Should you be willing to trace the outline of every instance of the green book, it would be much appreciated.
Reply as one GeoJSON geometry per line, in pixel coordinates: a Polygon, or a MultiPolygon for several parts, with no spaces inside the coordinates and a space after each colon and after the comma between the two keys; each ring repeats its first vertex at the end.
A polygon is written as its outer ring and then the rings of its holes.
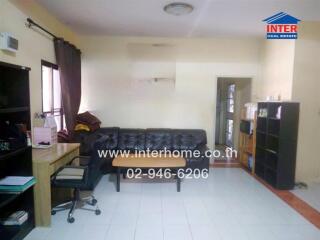
{"type": "Polygon", "coordinates": [[[0,185],[0,193],[3,192],[9,193],[10,192],[16,193],[25,191],[26,190],[32,186],[36,183],[36,179],[34,178],[33,178],[23,185],[0,185]]]}

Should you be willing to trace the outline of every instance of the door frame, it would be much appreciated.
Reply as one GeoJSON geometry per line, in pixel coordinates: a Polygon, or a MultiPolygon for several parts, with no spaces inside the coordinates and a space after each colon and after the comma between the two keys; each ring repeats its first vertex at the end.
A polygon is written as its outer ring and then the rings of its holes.
{"type": "MultiPolygon", "coordinates": [[[[253,101],[258,100],[256,95],[255,95],[253,90],[254,88],[254,82],[256,82],[258,78],[258,76],[257,75],[243,74],[238,74],[234,73],[236,74],[226,74],[228,75],[222,74],[216,75],[216,73],[213,77],[214,81],[215,100],[214,98],[215,102],[217,99],[218,82],[220,78],[237,78],[239,79],[244,78],[251,79],[251,97],[250,95],[251,101],[253,101]]],[[[213,149],[215,149],[216,124],[213,124],[212,132],[213,140],[213,149]]],[[[213,109],[213,117],[214,121],[216,121],[217,115],[216,109],[217,107],[217,102],[216,101],[213,109]]]]}

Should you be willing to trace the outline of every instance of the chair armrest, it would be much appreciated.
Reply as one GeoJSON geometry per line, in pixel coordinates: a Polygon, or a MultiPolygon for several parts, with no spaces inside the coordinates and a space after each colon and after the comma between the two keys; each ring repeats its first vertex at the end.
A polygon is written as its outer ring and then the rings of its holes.
{"type": "Polygon", "coordinates": [[[68,165],[72,164],[76,159],[79,159],[79,162],[80,166],[87,166],[89,164],[90,160],[91,157],[89,156],[84,156],[78,155],[80,156],[75,156],[68,165]],[[81,159],[82,159],[86,160],[86,164],[81,164],[81,159]]]}

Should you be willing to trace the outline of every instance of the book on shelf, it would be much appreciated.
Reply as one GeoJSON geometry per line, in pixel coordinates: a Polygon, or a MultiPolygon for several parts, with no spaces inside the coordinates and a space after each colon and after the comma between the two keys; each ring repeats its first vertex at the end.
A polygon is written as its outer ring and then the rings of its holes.
{"type": "Polygon", "coordinates": [[[5,226],[8,226],[21,225],[28,220],[28,213],[25,211],[19,211],[15,212],[8,217],[6,218],[0,219],[0,223],[5,226]]]}
{"type": "Polygon", "coordinates": [[[0,193],[9,194],[18,194],[25,191],[36,183],[36,179],[32,176],[30,177],[12,176],[8,176],[0,180],[0,193]]]}

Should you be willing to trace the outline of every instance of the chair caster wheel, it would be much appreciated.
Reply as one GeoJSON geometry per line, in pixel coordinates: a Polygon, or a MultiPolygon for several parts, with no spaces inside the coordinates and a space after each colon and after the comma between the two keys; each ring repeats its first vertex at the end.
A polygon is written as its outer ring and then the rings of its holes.
{"type": "Polygon", "coordinates": [[[69,218],[66,220],[70,223],[74,223],[75,219],[72,217],[70,218],[69,218]]]}
{"type": "Polygon", "coordinates": [[[95,199],[92,200],[92,205],[95,206],[96,205],[98,201],[95,199]]]}
{"type": "Polygon", "coordinates": [[[98,208],[96,211],[95,209],[95,214],[98,215],[102,214],[101,213],[101,212],[98,208]]]}
{"type": "Polygon", "coordinates": [[[54,211],[53,209],[51,212],[51,215],[55,215],[56,213],[55,209],[54,211]]]}

